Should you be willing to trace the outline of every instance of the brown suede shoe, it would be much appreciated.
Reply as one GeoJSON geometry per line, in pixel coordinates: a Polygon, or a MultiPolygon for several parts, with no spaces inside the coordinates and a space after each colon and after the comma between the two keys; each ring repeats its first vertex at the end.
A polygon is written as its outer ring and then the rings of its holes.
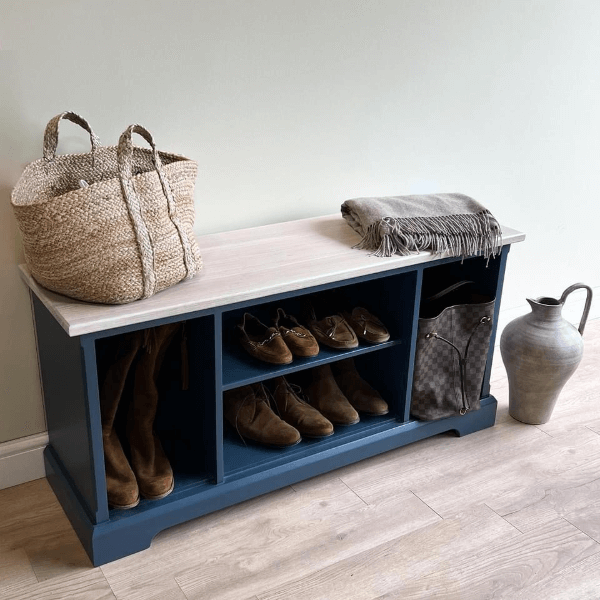
{"type": "Polygon", "coordinates": [[[237,326],[241,345],[252,356],[262,361],[273,364],[288,364],[292,362],[292,353],[283,340],[279,331],[273,327],[268,327],[255,317],[249,313],[245,313],[241,323],[237,326]]]}
{"type": "Polygon", "coordinates": [[[278,308],[276,317],[274,321],[274,326],[280,333],[285,343],[291,351],[293,355],[300,357],[313,357],[319,354],[319,346],[317,341],[308,329],[300,324],[295,317],[286,314],[282,308],[278,308]]]}
{"type": "Polygon", "coordinates": [[[269,400],[264,386],[259,383],[245,386],[224,392],[223,397],[224,416],[243,439],[249,439],[265,445],[282,448],[297,445],[301,440],[301,436],[297,429],[286,423],[275,414],[270,407],[269,400]]]}
{"type": "Polygon", "coordinates": [[[345,311],[342,313],[347,322],[348,322],[358,337],[360,339],[370,343],[382,343],[390,340],[390,333],[382,322],[376,317],[370,313],[367,309],[360,307],[356,307],[351,311],[345,311]]]}
{"type": "Polygon", "coordinates": [[[332,423],[327,419],[316,409],[312,407],[299,396],[300,390],[299,386],[291,385],[284,377],[280,377],[273,380],[274,387],[273,399],[279,415],[284,421],[298,429],[301,435],[305,437],[316,438],[320,438],[327,437],[333,434],[334,430],[332,423]]]}
{"type": "Polygon", "coordinates": [[[333,376],[330,366],[327,364],[311,369],[307,374],[307,384],[304,389],[310,404],[335,425],[352,425],[360,421],[359,415],[349,402],[340,389],[333,376]]]}
{"type": "Polygon", "coordinates": [[[360,377],[352,358],[348,358],[337,362],[332,365],[332,369],[336,382],[353,407],[359,412],[370,415],[379,416],[389,413],[389,408],[387,404],[376,390],[369,385],[365,380],[360,377]]]}
{"type": "Polygon", "coordinates": [[[317,316],[317,312],[313,304],[307,303],[305,308],[306,316],[306,320],[308,327],[318,341],[318,342],[335,349],[350,349],[358,346],[358,339],[354,331],[342,316],[338,314],[332,314],[325,316],[321,315],[317,316]]]}

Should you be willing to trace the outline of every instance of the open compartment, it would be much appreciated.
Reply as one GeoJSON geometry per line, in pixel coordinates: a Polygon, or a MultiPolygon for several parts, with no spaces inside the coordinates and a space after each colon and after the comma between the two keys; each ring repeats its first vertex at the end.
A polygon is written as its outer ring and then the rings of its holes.
{"type": "Polygon", "coordinates": [[[223,387],[225,391],[261,381],[269,390],[274,378],[281,375],[287,376],[290,382],[300,383],[310,377],[311,369],[322,364],[333,363],[351,357],[360,376],[380,393],[389,406],[389,413],[382,416],[360,415],[360,422],[349,426],[335,426],[333,435],[319,439],[304,438],[298,445],[283,449],[267,447],[242,438],[228,422],[224,421],[223,445],[224,481],[245,476],[338,448],[356,440],[360,440],[398,426],[398,421],[404,421],[408,396],[407,383],[410,355],[410,341],[414,315],[417,271],[371,278],[318,292],[310,291],[272,302],[249,305],[223,314],[223,387]],[[272,365],[260,361],[247,354],[240,345],[235,335],[235,329],[246,310],[266,324],[271,324],[271,317],[279,306],[303,323],[304,304],[314,299],[348,308],[363,307],[383,322],[390,333],[390,339],[384,343],[371,344],[361,340],[358,347],[350,350],[335,350],[320,344],[320,353],[314,358],[294,358],[291,364],[283,366],[272,365]]]}
{"type": "Polygon", "coordinates": [[[477,293],[489,296],[493,299],[496,295],[501,262],[501,255],[488,260],[482,257],[469,258],[464,260],[452,259],[424,269],[421,297],[422,301],[457,283],[464,281],[473,281],[473,288],[477,293]]]}
{"type": "Polygon", "coordinates": [[[224,312],[222,321],[223,357],[223,389],[228,390],[247,384],[309,368],[348,357],[354,357],[407,343],[410,339],[415,295],[416,271],[383,277],[375,277],[342,286],[329,286],[324,289],[302,291],[295,295],[260,303],[249,303],[243,307],[224,312]],[[294,357],[289,365],[274,365],[259,360],[249,355],[238,342],[237,327],[245,312],[249,312],[267,326],[271,326],[278,307],[283,308],[287,314],[295,316],[301,324],[306,324],[304,316],[309,302],[321,302],[331,307],[331,314],[336,314],[345,308],[364,307],[383,322],[390,333],[390,339],[384,343],[371,344],[361,340],[358,347],[347,350],[332,349],[320,343],[319,355],[309,358],[294,357]]]}
{"type": "Polygon", "coordinates": [[[215,368],[214,317],[210,315],[167,324],[176,330],[164,346],[160,367],[151,373],[139,371],[140,359],[143,352],[156,352],[156,337],[141,329],[95,340],[99,388],[101,403],[106,395],[102,390],[106,379],[115,376],[116,358],[135,336],[140,345],[128,369],[121,398],[112,400],[118,403],[114,425],[127,459],[130,455],[128,428],[134,426],[135,413],[132,408],[136,393],[140,393],[135,379],[141,376],[153,377],[158,395],[153,430],[158,437],[173,470],[175,482],[174,491],[163,499],[150,501],[141,498],[138,506],[128,510],[110,509],[111,519],[129,516],[169,503],[191,492],[195,487],[209,484],[217,479],[217,439],[218,433],[215,401],[216,393],[215,368]]]}
{"type": "Polygon", "coordinates": [[[457,415],[464,416],[467,412],[479,409],[481,399],[489,395],[489,377],[494,345],[505,256],[504,252],[498,256],[487,260],[481,257],[470,258],[465,260],[451,259],[424,269],[420,301],[413,382],[411,416],[425,421],[437,420],[457,415]]]}
{"type": "MultiPolygon", "coordinates": [[[[243,477],[321,453],[325,453],[356,440],[365,440],[368,436],[397,426],[398,408],[401,404],[398,398],[404,396],[401,390],[397,397],[389,394],[389,390],[395,387],[394,381],[398,375],[398,371],[393,369],[387,371],[383,378],[377,381],[375,373],[366,374],[366,368],[361,355],[355,362],[357,369],[362,377],[378,390],[390,406],[390,412],[382,416],[369,416],[361,413],[359,422],[348,426],[335,425],[333,435],[317,439],[303,436],[298,444],[285,448],[275,448],[243,438],[230,423],[223,419],[223,453],[225,482],[235,478],[243,477]]],[[[277,414],[277,409],[272,398],[275,382],[272,378],[260,382],[265,386],[272,410],[277,414]]],[[[389,354],[388,360],[394,361],[393,355],[398,346],[377,353],[373,352],[366,355],[370,357],[382,354],[389,354]]],[[[305,380],[311,376],[311,369],[302,371],[302,378],[305,380]]],[[[303,380],[292,376],[287,379],[292,383],[303,380]]]]}

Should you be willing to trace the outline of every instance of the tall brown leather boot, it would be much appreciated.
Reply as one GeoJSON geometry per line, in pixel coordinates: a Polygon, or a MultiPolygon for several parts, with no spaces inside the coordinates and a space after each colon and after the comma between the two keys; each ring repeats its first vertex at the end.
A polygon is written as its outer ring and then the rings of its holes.
{"type": "Polygon", "coordinates": [[[126,457],[114,426],[115,418],[123,393],[127,376],[136,355],[143,342],[143,332],[139,331],[121,335],[115,342],[114,356],[101,385],[100,394],[101,416],[107,491],[109,505],[114,508],[126,509],[135,507],[139,502],[139,491],[135,476],[126,457]]]}
{"type": "Polygon", "coordinates": [[[175,323],[160,326],[146,330],[144,347],[136,364],[134,390],[128,415],[127,434],[130,447],[131,465],[139,487],[140,494],[146,499],[157,500],[166,497],[174,488],[173,470],[153,429],[159,398],[157,386],[158,377],[167,348],[174,337],[180,325],[175,323]]]}

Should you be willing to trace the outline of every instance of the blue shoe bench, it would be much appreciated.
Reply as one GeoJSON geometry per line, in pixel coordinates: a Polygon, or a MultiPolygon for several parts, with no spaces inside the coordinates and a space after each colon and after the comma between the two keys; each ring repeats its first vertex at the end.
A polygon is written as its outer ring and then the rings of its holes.
{"type": "Polygon", "coordinates": [[[198,276],[143,301],[119,306],[92,305],[66,298],[40,287],[21,264],[22,278],[30,288],[50,443],[45,450],[46,473],[50,484],[94,565],[101,565],[149,547],[154,536],[166,528],[314,476],[433,435],[453,431],[460,436],[494,425],[497,401],[490,394],[489,378],[507,255],[511,244],[525,239],[523,234],[504,227],[502,253],[488,262],[479,256],[467,259],[436,258],[425,252],[405,257],[379,258],[352,248],[359,236],[337,215],[198,237],[205,267],[198,276]],[[136,508],[128,510],[109,509],[106,492],[99,398],[99,367],[107,339],[134,330],[185,320],[189,362],[189,389],[180,386],[181,354],[174,350],[168,355],[161,377],[161,402],[156,426],[175,472],[174,492],[160,501],[142,500],[136,508]],[[273,449],[245,443],[223,422],[222,393],[227,390],[346,358],[353,357],[361,375],[379,391],[391,407],[388,416],[364,418],[355,426],[337,427],[333,436],[319,440],[304,440],[290,449],[273,449]],[[426,292],[463,279],[475,280],[482,291],[497,298],[493,332],[482,391],[481,410],[429,423],[410,419],[410,399],[419,303],[426,292]],[[319,355],[279,366],[258,362],[239,349],[232,331],[246,310],[266,321],[270,308],[283,305],[290,314],[299,315],[303,300],[311,294],[337,288],[358,305],[364,304],[389,327],[391,340],[342,352],[322,347],[319,355]]]}

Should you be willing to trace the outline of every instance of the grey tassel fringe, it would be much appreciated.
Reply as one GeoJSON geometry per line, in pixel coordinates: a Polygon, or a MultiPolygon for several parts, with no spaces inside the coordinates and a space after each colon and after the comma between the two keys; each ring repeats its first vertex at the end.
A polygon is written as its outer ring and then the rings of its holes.
{"type": "Polygon", "coordinates": [[[398,254],[404,256],[428,250],[437,255],[459,256],[463,257],[481,254],[487,259],[494,257],[500,252],[502,244],[502,233],[494,217],[487,209],[478,213],[428,217],[400,218],[386,217],[368,227],[365,236],[354,248],[373,250],[373,256],[388,257],[398,254]]]}

